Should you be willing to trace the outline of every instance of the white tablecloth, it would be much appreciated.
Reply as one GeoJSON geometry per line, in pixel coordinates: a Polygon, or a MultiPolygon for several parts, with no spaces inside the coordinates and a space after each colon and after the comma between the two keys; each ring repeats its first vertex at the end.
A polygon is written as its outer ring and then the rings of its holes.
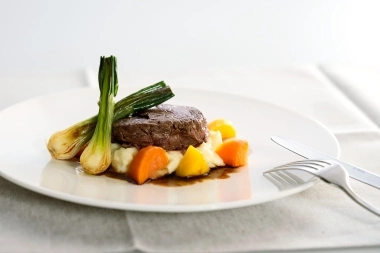
{"type": "MultiPolygon", "coordinates": [[[[148,252],[253,252],[267,250],[306,250],[344,248],[353,252],[357,247],[368,252],[380,249],[380,218],[370,213],[359,206],[340,190],[323,182],[301,193],[265,204],[231,210],[189,214],[173,214],[128,212],[89,207],[49,198],[24,189],[0,178],[0,252],[122,252],[139,251],[148,252]]],[[[215,90],[248,96],[268,101],[313,117],[325,124],[337,137],[341,148],[341,159],[380,175],[380,159],[378,154],[380,146],[379,118],[372,117],[380,108],[376,102],[368,104],[366,99],[373,99],[373,93],[360,89],[360,78],[353,80],[343,69],[337,68],[308,66],[304,67],[191,70],[142,73],[138,71],[119,71],[119,81],[142,86],[164,79],[173,88],[181,86],[215,90]],[[353,87],[361,91],[360,96],[353,96],[353,87]]],[[[0,75],[0,109],[31,96],[68,89],[75,86],[96,85],[96,73],[92,70],[46,76],[42,74],[34,76],[0,75]],[[31,90],[27,89],[32,82],[38,84],[31,90]]],[[[369,201],[380,207],[380,190],[352,180],[355,190],[369,201]]],[[[379,83],[379,77],[371,82],[379,83]]]]}

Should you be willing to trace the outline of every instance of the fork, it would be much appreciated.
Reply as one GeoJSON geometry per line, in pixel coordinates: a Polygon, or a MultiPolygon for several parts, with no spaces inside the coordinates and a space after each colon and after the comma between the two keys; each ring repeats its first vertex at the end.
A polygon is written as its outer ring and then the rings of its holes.
{"type": "MultiPolygon", "coordinates": [[[[264,171],[264,175],[269,173],[282,171],[295,170],[299,170],[308,172],[315,176],[319,177],[330,183],[334,184],[338,186],[342,189],[355,201],[368,210],[380,216],[380,209],[376,208],[364,200],[355,193],[352,189],[349,183],[349,176],[345,169],[339,164],[334,161],[330,160],[303,160],[286,164],[272,169],[265,172],[264,171]]],[[[291,177],[291,173],[286,173],[287,176],[291,177]]],[[[279,172],[278,174],[280,177],[281,175],[279,172]]]]}

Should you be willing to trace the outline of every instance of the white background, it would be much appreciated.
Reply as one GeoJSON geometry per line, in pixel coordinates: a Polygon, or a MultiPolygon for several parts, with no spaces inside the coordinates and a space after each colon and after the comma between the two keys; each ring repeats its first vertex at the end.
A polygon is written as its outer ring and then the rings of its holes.
{"type": "Polygon", "coordinates": [[[0,72],[61,71],[90,67],[97,68],[100,56],[113,54],[118,57],[119,69],[175,69],[215,67],[260,66],[299,64],[341,64],[378,65],[380,54],[380,34],[379,30],[380,18],[380,1],[298,0],[228,1],[224,0],[160,1],[23,1],[0,1],[0,72]]]}

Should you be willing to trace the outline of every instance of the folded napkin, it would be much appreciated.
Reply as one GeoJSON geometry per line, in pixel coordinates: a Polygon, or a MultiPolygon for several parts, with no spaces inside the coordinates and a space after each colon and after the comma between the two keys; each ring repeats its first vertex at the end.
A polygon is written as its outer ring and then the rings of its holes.
{"type": "Polygon", "coordinates": [[[351,100],[370,118],[380,127],[380,72],[378,67],[350,66],[327,65],[320,67],[321,69],[332,82],[347,95],[347,97],[351,100]]]}

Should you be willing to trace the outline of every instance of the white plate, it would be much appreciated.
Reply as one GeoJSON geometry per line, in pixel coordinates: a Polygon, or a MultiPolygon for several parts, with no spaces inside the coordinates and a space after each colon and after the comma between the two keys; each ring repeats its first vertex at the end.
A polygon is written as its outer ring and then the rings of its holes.
{"type": "MultiPolygon", "coordinates": [[[[274,134],[295,140],[337,158],[339,154],[339,145],[333,134],[326,128],[315,120],[267,103],[249,98],[207,91],[177,88],[173,90],[176,95],[169,103],[194,106],[201,110],[209,121],[218,118],[225,118],[231,120],[237,128],[239,137],[249,140],[252,152],[249,157],[249,166],[240,169],[235,173],[229,174],[230,178],[210,180],[180,187],[168,187],[148,183],[140,186],[105,176],[89,176],[77,170],[78,163],[68,161],[59,161],[52,159],[45,146],[46,141],[53,132],[62,129],[97,113],[98,90],[85,88],[41,97],[23,102],[0,112],[0,175],[12,182],[33,191],[56,198],[81,204],[115,209],[160,212],[186,212],[205,211],[234,208],[266,202],[296,193],[306,189],[315,183],[315,179],[305,178],[306,183],[290,189],[280,190],[263,176],[262,172],[284,163],[301,159],[300,157],[278,146],[269,139],[274,134]]],[[[118,98],[138,89],[130,87],[128,92],[119,91],[118,98]]]]}

